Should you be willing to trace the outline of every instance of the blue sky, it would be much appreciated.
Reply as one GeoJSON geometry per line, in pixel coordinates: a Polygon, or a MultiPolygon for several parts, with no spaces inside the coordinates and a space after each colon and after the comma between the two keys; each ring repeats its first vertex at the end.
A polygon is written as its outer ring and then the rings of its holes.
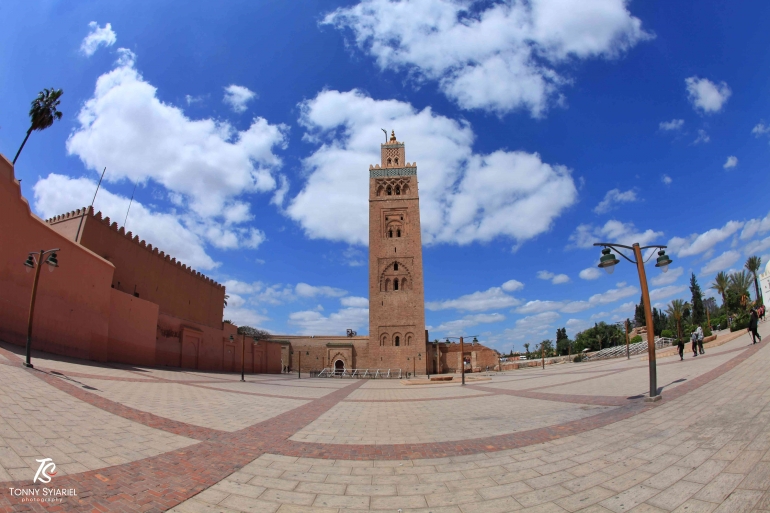
{"type": "Polygon", "coordinates": [[[95,206],[121,224],[134,186],[138,184],[126,229],[226,285],[231,298],[224,317],[279,333],[344,334],[346,327],[367,333],[367,165],[377,163],[384,127],[406,143],[407,160],[418,162],[423,226],[426,320],[433,338],[466,334],[503,350],[551,337],[565,325],[570,336],[599,320],[614,321],[630,316],[640,293],[635,269],[624,262],[612,276],[597,273],[595,240],[668,244],[675,263],[667,275],[648,269],[655,305],[690,296],[685,286],[692,271],[705,289],[719,270],[739,269],[749,254],[770,258],[767,160],[770,152],[770,75],[766,2],[651,2],[612,0],[559,1],[363,0],[356,1],[228,2],[226,8],[192,0],[182,9],[172,2],[15,2],[3,7],[5,29],[0,36],[0,152],[12,159],[27,129],[29,103],[43,87],[63,88],[62,121],[31,137],[15,168],[24,193],[39,216],[48,217],[89,203],[102,168],[108,169],[95,206]]]}

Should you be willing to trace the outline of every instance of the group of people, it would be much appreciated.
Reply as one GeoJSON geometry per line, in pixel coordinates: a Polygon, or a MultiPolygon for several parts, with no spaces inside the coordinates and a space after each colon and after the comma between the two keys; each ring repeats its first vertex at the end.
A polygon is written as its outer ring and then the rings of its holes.
{"type": "MultiPolygon", "coordinates": [[[[703,347],[703,343],[704,333],[701,326],[698,326],[696,330],[692,332],[691,337],[691,346],[693,353],[693,357],[697,357],[700,353],[702,356],[705,352],[703,347]]],[[[682,339],[678,339],[678,349],[681,361],[683,359],[685,343],[682,339]]]]}

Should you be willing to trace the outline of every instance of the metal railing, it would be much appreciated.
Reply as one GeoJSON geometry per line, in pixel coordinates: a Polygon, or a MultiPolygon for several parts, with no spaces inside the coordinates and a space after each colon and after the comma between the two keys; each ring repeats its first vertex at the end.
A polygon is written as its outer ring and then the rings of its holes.
{"type": "Polygon", "coordinates": [[[311,372],[311,377],[325,378],[376,379],[402,379],[402,369],[345,369],[325,368],[319,372],[311,372]]]}
{"type": "MultiPolygon", "coordinates": [[[[602,349],[585,357],[583,361],[592,361],[611,358],[625,357],[627,354],[625,344],[602,349]]],[[[644,341],[628,345],[628,354],[633,355],[642,354],[648,352],[648,345],[646,341],[644,341]]],[[[671,346],[676,339],[659,337],[655,339],[655,344],[656,350],[662,348],[671,346]]]]}

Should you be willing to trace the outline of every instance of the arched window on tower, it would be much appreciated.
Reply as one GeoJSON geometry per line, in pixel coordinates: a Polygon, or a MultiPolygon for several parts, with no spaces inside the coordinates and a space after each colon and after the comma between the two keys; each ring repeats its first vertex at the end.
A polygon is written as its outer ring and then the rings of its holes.
{"type": "Polygon", "coordinates": [[[390,291],[391,282],[390,279],[386,279],[385,282],[385,291],[390,291]]]}
{"type": "Polygon", "coordinates": [[[393,233],[392,229],[388,231],[388,237],[391,238],[393,237],[393,233]]]}
{"type": "Polygon", "coordinates": [[[394,345],[396,346],[400,346],[400,337],[398,336],[397,335],[394,339],[394,345]]]}
{"type": "Polygon", "coordinates": [[[397,237],[399,237],[400,239],[401,235],[401,230],[399,229],[397,229],[397,237]]]}
{"type": "Polygon", "coordinates": [[[392,162],[391,158],[388,158],[387,160],[387,164],[389,167],[392,163],[392,162]]]}
{"type": "Polygon", "coordinates": [[[397,156],[394,161],[397,166],[399,164],[399,160],[397,156]]]}
{"type": "Polygon", "coordinates": [[[394,284],[394,291],[398,291],[399,289],[399,283],[398,279],[394,279],[393,286],[394,284]]]}
{"type": "Polygon", "coordinates": [[[396,195],[400,195],[401,193],[401,189],[400,185],[396,185],[395,189],[395,193],[396,195]]]}
{"type": "Polygon", "coordinates": [[[386,194],[388,195],[392,195],[392,188],[389,184],[386,189],[386,194]]]}
{"type": "Polygon", "coordinates": [[[398,264],[397,262],[393,264],[394,270],[394,271],[398,271],[398,264]]]}

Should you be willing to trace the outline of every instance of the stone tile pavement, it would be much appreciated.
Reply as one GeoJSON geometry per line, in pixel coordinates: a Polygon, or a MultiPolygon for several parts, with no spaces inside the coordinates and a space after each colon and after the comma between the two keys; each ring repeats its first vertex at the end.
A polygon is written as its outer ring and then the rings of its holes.
{"type": "MultiPolygon", "coordinates": [[[[74,360],[56,374],[22,369],[14,352],[0,350],[0,423],[21,435],[0,448],[0,457],[28,449],[34,460],[56,446],[25,444],[24,434],[43,426],[37,436],[83,436],[81,450],[108,464],[57,474],[51,485],[77,488],[79,497],[54,504],[22,503],[7,491],[15,487],[31,487],[32,468],[0,477],[0,511],[262,511],[297,512],[304,511],[535,512],[695,512],[770,511],[770,348],[748,345],[744,335],[705,358],[659,360],[659,385],[678,382],[663,389],[663,401],[651,404],[623,394],[646,391],[646,362],[618,360],[511,372],[472,386],[405,387],[394,381],[297,380],[292,376],[249,376],[249,383],[238,384],[239,376],[158,369],[112,369],[74,360]],[[110,440],[113,453],[126,454],[138,436],[152,452],[132,460],[107,462],[100,441],[110,440]],[[300,441],[296,436],[321,428],[344,434],[344,440],[300,441]],[[149,375],[152,382],[134,380],[135,375],[149,375]],[[516,395],[541,393],[539,398],[516,395]],[[598,406],[611,398],[613,406],[598,406]]],[[[64,470],[67,452],[52,457],[64,470]]]]}

